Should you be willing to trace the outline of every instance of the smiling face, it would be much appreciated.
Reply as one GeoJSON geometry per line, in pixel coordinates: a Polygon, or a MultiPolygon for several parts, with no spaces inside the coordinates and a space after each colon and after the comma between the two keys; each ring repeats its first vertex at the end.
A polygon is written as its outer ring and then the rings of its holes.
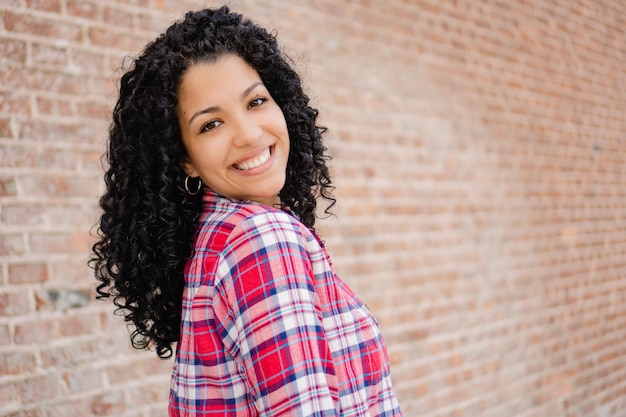
{"type": "Polygon", "coordinates": [[[279,203],[278,194],[285,182],[286,169],[289,152],[289,138],[285,118],[278,104],[273,100],[257,72],[241,58],[235,55],[225,55],[210,63],[202,62],[192,65],[183,75],[178,94],[178,118],[183,142],[189,156],[184,165],[186,173],[193,177],[200,177],[203,183],[214,191],[224,196],[241,200],[250,200],[269,205],[279,203]]]}

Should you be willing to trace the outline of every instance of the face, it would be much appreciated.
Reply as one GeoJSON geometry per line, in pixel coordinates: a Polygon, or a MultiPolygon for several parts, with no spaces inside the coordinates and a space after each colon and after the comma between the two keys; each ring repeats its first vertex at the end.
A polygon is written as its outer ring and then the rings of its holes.
{"type": "Polygon", "coordinates": [[[183,75],[179,91],[178,116],[183,142],[188,154],[184,167],[187,174],[193,177],[200,177],[203,183],[214,191],[224,196],[241,200],[249,200],[268,205],[279,203],[278,194],[284,185],[289,151],[289,139],[285,118],[280,108],[270,95],[257,72],[241,58],[235,55],[226,55],[211,63],[199,63],[190,67],[183,75]]]}

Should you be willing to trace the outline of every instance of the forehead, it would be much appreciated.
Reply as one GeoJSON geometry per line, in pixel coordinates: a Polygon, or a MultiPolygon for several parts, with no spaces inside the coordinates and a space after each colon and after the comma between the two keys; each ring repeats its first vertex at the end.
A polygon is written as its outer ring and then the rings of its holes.
{"type": "Polygon", "coordinates": [[[182,74],[178,92],[180,96],[188,95],[192,93],[201,91],[204,94],[218,94],[247,87],[251,83],[261,81],[259,74],[243,59],[236,55],[227,54],[219,57],[215,60],[211,61],[201,61],[193,64],[182,74]]]}

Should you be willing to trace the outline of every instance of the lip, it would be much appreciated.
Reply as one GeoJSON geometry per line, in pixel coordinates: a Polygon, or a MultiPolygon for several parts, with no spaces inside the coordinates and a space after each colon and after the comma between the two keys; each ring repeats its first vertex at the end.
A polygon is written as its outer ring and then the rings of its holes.
{"type": "Polygon", "coordinates": [[[275,156],[275,145],[270,145],[270,146],[261,148],[252,152],[241,158],[231,165],[230,169],[240,175],[257,175],[262,173],[270,169],[274,162],[275,156]],[[256,158],[265,152],[269,147],[270,155],[268,160],[263,164],[257,167],[252,168],[247,170],[241,170],[235,167],[236,165],[240,165],[248,161],[250,161],[256,158]]]}

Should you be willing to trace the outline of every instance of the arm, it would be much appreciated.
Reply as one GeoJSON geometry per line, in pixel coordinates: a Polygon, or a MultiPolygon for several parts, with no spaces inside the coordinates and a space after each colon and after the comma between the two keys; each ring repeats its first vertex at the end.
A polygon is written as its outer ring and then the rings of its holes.
{"type": "Polygon", "coordinates": [[[306,246],[305,230],[285,213],[261,213],[248,219],[235,228],[223,253],[218,268],[219,284],[216,288],[215,312],[219,320],[220,332],[225,346],[239,363],[245,373],[260,416],[273,416],[331,417],[339,415],[338,390],[334,366],[322,322],[322,313],[315,290],[314,278],[306,246]]]}

